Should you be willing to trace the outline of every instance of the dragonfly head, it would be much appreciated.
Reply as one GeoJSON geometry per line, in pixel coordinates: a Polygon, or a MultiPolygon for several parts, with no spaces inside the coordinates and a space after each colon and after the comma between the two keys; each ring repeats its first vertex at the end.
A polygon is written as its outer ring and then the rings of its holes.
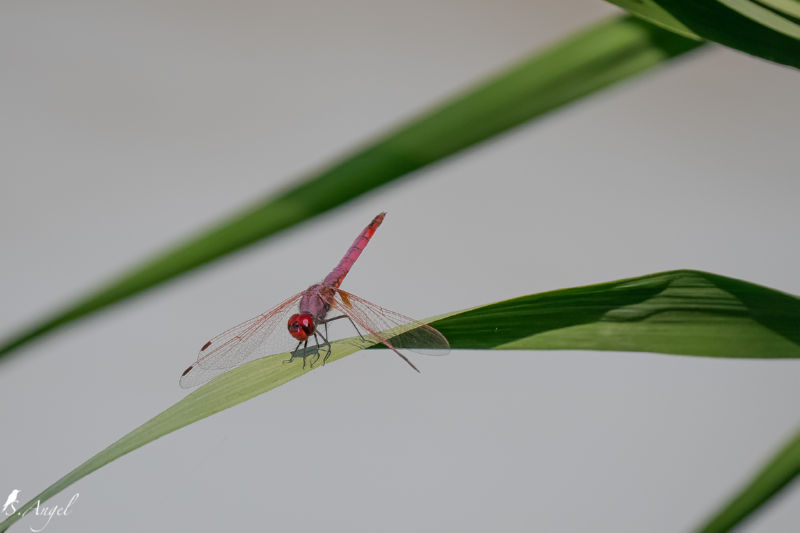
{"type": "Polygon", "coordinates": [[[288,325],[288,329],[291,335],[296,339],[300,341],[306,340],[309,336],[313,334],[315,330],[315,325],[311,315],[307,313],[298,314],[296,313],[289,318],[288,325]]]}

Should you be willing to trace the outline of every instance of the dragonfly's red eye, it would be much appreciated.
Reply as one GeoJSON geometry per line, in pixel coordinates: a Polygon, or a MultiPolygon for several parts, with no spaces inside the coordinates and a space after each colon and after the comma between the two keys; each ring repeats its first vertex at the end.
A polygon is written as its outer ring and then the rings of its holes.
{"type": "Polygon", "coordinates": [[[315,327],[312,316],[306,312],[302,314],[295,314],[290,317],[288,323],[288,329],[291,335],[296,339],[301,341],[305,340],[314,333],[315,327]]]}

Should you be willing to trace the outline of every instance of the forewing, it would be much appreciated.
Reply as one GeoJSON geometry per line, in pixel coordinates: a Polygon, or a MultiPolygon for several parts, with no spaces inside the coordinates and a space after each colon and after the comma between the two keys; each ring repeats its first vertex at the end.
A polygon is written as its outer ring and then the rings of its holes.
{"type": "Polygon", "coordinates": [[[426,355],[446,355],[450,349],[449,343],[443,335],[436,329],[411,318],[372,303],[351,293],[337,289],[334,298],[334,305],[330,313],[342,312],[351,318],[354,323],[365,330],[364,334],[365,340],[355,340],[357,344],[366,346],[377,343],[382,343],[391,349],[400,350],[407,350],[426,355]]]}
{"type": "Polygon", "coordinates": [[[299,293],[288,299],[269,311],[258,315],[223,332],[206,342],[199,351],[197,361],[184,371],[180,379],[180,387],[190,388],[204,383],[232,368],[247,361],[268,355],[285,352],[293,348],[297,342],[290,335],[286,329],[289,316],[296,311],[297,303],[303,294],[299,293]]]}

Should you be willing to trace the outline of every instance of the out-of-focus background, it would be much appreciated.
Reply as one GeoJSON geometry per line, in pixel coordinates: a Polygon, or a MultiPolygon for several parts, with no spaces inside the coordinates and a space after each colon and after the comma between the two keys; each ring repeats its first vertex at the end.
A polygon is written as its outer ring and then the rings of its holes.
{"type": "MultiPolygon", "coordinates": [[[[800,294],[796,243],[798,72],[719,47],[709,48],[624,83],[378,191],[248,250],[34,343],[0,365],[3,428],[0,449],[0,497],[17,487],[23,502],[88,457],[185,395],[176,380],[207,338],[323,278],[372,216],[385,209],[387,219],[345,282],[348,291],[419,318],[524,294],[683,267],[708,270],[800,294]]],[[[690,530],[723,502],[800,423],[800,365],[795,361],[754,361],[604,352],[456,352],[445,358],[416,358],[421,376],[386,351],[357,354],[159,440],[98,471],[52,499],[59,504],[80,493],[69,517],[54,517],[48,532],[121,531],[558,531],[670,532],[690,530]]],[[[600,1],[284,1],[253,2],[4,2],[0,9],[0,332],[5,335],[154,252],[283,186],[398,122],[574,30],[619,11],[600,1]]],[[[800,492],[795,487],[741,530],[790,532],[800,520],[800,492]]],[[[15,528],[40,527],[42,520],[30,516],[15,528]]]]}

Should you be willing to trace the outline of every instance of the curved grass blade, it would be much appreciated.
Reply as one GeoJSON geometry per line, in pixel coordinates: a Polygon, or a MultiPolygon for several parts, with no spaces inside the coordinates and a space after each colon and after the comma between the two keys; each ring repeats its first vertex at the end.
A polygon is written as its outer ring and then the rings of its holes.
{"type": "Polygon", "coordinates": [[[698,40],[703,39],[675,17],[666,9],[661,6],[660,0],[606,0],[649,22],[667,30],[674,32],[687,38],[698,40]]]}
{"type": "Polygon", "coordinates": [[[797,0],[761,0],[760,3],[775,11],[781,12],[790,17],[796,21],[800,21],[800,2],[797,0]]]}
{"type": "MultiPolygon", "coordinates": [[[[21,507],[12,515],[0,524],[1,533],[36,506],[38,501],[44,502],[80,479],[118,458],[162,436],[273,389],[318,368],[305,369],[299,360],[287,365],[282,362],[289,357],[288,353],[271,356],[249,362],[228,372],[199,388],[118,440],[77,467],[21,507]]],[[[359,350],[345,340],[332,343],[332,350],[327,365],[359,350]]]]}
{"type": "Polygon", "coordinates": [[[144,263],[78,301],[56,312],[0,343],[0,357],[50,331],[258,241],[349,201],[362,194],[410,173],[609,85],[627,78],[701,45],[631,17],[620,17],[594,25],[522,61],[510,69],[455,97],[371,143],[361,150],[300,182],[288,191],[269,197],[144,263]]]}
{"type": "Polygon", "coordinates": [[[750,0],[607,0],[641,18],[685,37],[695,36],[720,43],[762,58],[794,67],[800,67],[800,21],[796,18],[800,10],[800,4],[793,0],[763,0],[759,2],[750,0]]]}
{"type": "Polygon", "coordinates": [[[800,358],[800,298],[744,281],[699,271],[679,270],[605,283],[530,295],[462,312],[431,324],[446,336],[452,348],[505,349],[546,349],[635,351],[722,357],[763,358],[800,358]]]}
{"type": "MultiPolygon", "coordinates": [[[[530,295],[454,313],[429,322],[447,337],[452,349],[578,349],[653,352],[724,357],[774,358],[779,357],[800,358],[800,298],[743,281],[698,271],[679,270],[587,286],[530,295]]],[[[102,466],[166,434],[261,394],[304,374],[300,364],[282,364],[285,354],[253,361],[235,369],[204,385],[70,472],[21,508],[21,512],[50,497],[102,466]]],[[[330,363],[358,350],[347,340],[334,343],[330,363]]],[[[0,531],[5,530],[20,517],[15,514],[0,524],[0,531]]]]}
{"type": "Polygon", "coordinates": [[[698,530],[701,533],[721,533],[729,531],[739,524],[762,506],[791,482],[800,474],[800,432],[798,432],[752,479],[731,501],[698,530]]]}

